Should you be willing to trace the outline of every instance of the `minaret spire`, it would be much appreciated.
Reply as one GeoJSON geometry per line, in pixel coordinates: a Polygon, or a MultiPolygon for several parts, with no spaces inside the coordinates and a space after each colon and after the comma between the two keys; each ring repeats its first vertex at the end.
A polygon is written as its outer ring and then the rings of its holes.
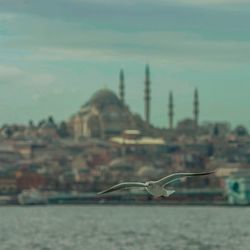
{"type": "Polygon", "coordinates": [[[120,99],[123,105],[125,102],[125,92],[124,88],[125,90],[124,79],[124,73],[122,69],[120,71],[120,78],[119,93],[120,99]]]}
{"type": "Polygon", "coordinates": [[[172,130],[173,128],[173,124],[174,110],[173,95],[172,91],[170,91],[169,96],[169,103],[168,107],[169,111],[168,113],[169,117],[169,129],[172,130]]]}
{"type": "Polygon", "coordinates": [[[145,100],[145,119],[147,124],[149,125],[150,123],[150,102],[151,98],[150,93],[151,95],[150,86],[150,74],[149,65],[146,65],[145,74],[145,98],[144,96],[145,100]]]}
{"type": "Polygon", "coordinates": [[[196,87],[194,94],[194,101],[193,105],[194,103],[194,108],[193,112],[194,116],[194,120],[196,128],[198,127],[199,110],[199,97],[198,90],[196,87]]]}

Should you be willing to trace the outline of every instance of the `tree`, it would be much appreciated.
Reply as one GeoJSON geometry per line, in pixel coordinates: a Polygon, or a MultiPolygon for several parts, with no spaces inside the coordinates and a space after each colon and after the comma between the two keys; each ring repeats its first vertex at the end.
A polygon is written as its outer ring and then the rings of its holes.
{"type": "Polygon", "coordinates": [[[42,127],[46,122],[43,118],[42,120],[38,122],[38,127],[42,127]]]}
{"type": "Polygon", "coordinates": [[[55,125],[55,122],[53,116],[49,116],[48,119],[48,123],[52,125],[55,125]]]}
{"type": "Polygon", "coordinates": [[[242,125],[239,125],[235,128],[234,133],[238,136],[247,136],[248,135],[248,131],[247,128],[242,125]]]}
{"type": "Polygon", "coordinates": [[[58,131],[59,136],[64,138],[69,136],[70,134],[69,135],[69,130],[67,124],[65,122],[61,122],[60,124],[57,133],[58,131]]]}
{"type": "Polygon", "coordinates": [[[29,123],[29,128],[34,128],[34,124],[33,120],[30,120],[29,123]]]}

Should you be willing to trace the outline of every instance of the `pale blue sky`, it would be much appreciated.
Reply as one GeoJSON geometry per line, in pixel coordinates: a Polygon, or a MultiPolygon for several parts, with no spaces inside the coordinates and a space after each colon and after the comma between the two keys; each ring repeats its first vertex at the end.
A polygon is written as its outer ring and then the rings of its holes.
{"type": "Polygon", "coordinates": [[[25,123],[31,119],[37,121],[52,114],[57,120],[68,119],[97,90],[105,86],[117,92],[119,72],[122,67],[125,73],[126,99],[132,110],[143,115],[144,72],[146,63],[150,63],[152,86],[152,123],[159,126],[167,126],[167,100],[169,91],[173,89],[175,105],[175,121],[192,116],[193,91],[195,87],[199,88],[201,107],[200,121],[222,121],[227,120],[234,125],[242,123],[250,127],[250,0],[133,0],[125,2],[120,0],[0,0],[0,123],[25,123]]]}

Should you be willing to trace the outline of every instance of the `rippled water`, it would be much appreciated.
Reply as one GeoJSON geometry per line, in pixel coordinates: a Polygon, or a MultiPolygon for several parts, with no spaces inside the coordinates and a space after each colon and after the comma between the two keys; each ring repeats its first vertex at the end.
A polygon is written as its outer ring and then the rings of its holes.
{"type": "Polygon", "coordinates": [[[212,249],[239,250],[245,250],[250,249],[250,208],[246,207],[239,208],[219,207],[199,207],[135,206],[43,206],[39,207],[0,207],[0,250],[70,250],[125,250],[136,249],[151,250],[155,249],[174,250],[208,250],[212,249]]]}

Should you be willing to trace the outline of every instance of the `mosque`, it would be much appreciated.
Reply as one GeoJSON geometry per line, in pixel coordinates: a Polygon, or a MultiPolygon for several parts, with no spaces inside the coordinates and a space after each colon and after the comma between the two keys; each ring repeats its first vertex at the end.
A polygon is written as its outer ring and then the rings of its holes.
{"type": "MultiPolygon", "coordinates": [[[[145,134],[154,128],[150,122],[151,92],[150,70],[147,64],[145,70],[144,95],[144,120],[138,115],[131,112],[125,101],[125,86],[123,69],[120,71],[119,82],[119,94],[117,95],[112,91],[108,89],[102,89],[98,91],[92,96],[88,102],[83,105],[77,113],[72,116],[69,122],[73,135],[75,139],[86,138],[103,138],[103,139],[121,135],[126,130],[138,130],[145,134]]],[[[168,112],[169,123],[168,128],[170,131],[174,129],[174,107],[173,94],[171,91],[169,95],[168,112]]],[[[192,123],[195,130],[198,126],[199,106],[198,91],[199,90],[195,89],[194,98],[194,106],[193,113],[194,117],[192,123]]]]}

